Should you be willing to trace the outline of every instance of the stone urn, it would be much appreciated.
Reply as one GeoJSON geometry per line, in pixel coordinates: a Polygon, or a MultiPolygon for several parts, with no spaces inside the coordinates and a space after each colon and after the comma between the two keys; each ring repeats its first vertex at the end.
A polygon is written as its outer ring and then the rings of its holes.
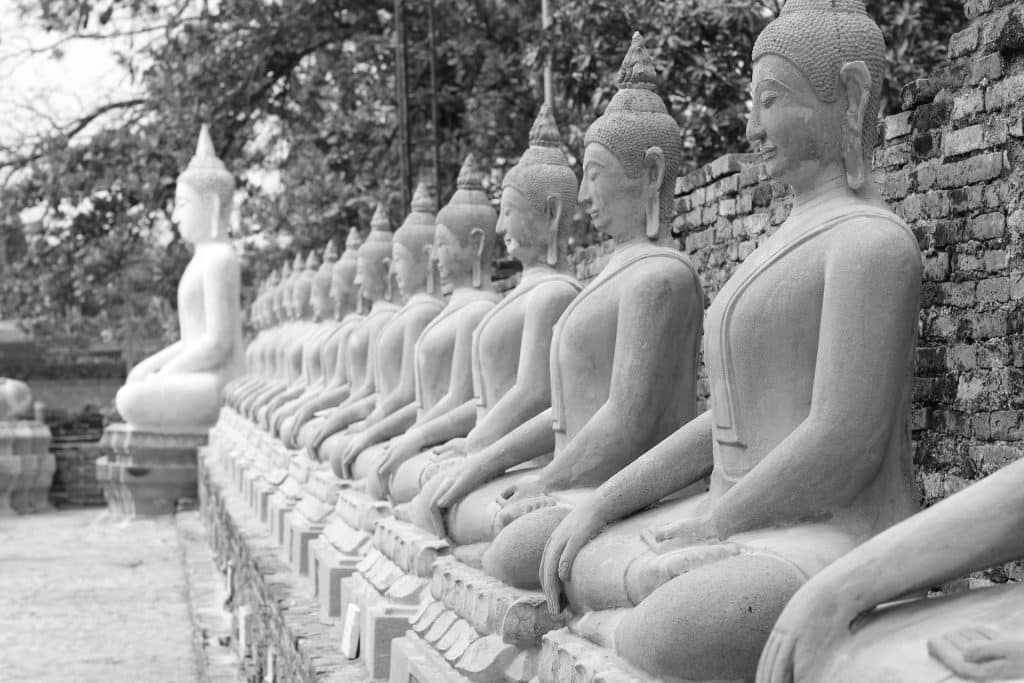
{"type": "Polygon", "coordinates": [[[13,423],[6,421],[0,421],[0,517],[17,515],[17,512],[11,504],[11,496],[21,477],[22,467],[21,457],[14,454],[14,440],[13,423]]]}

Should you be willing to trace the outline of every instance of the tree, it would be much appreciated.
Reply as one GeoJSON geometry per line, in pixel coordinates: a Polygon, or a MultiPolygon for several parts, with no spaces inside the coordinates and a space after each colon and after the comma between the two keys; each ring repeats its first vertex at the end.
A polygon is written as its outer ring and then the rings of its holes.
{"type": "MultiPolygon", "coordinates": [[[[68,329],[71,318],[86,338],[104,334],[123,343],[143,325],[157,341],[153,298],[175,306],[174,288],[190,253],[169,223],[176,176],[188,161],[201,122],[210,124],[218,152],[240,180],[239,242],[247,259],[246,282],[257,282],[275,263],[367,225],[377,199],[386,200],[396,224],[401,215],[392,0],[18,0],[25,18],[47,28],[54,40],[46,49],[57,55],[73,39],[110,41],[137,94],[105,101],[69,121],[59,122],[0,150],[0,229],[10,237],[11,264],[0,273],[0,311],[32,322],[38,334],[68,329]],[[153,276],[148,291],[139,279],[121,277],[126,269],[153,276]]],[[[744,151],[751,49],[758,32],[781,8],[776,0],[555,0],[554,24],[546,34],[540,29],[540,1],[436,0],[441,194],[447,198],[463,156],[472,149],[494,171],[490,188],[496,192],[502,171],[522,150],[541,99],[539,68],[549,56],[556,72],[556,111],[575,164],[581,158],[583,133],[614,93],[614,77],[633,31],[640,30],[664,78],[663,96],[684,130],[685,164],[693,168],[729,151],[744,151]]],[[[897,102],[898,84],[929,71],[943,56],[948,35],[962,23],[960,3],[952,0],[869,1],[889,38],[894,71],[886,87],[887,102],[897,102]]],[[[423,133],[429,87],[423,3],[408,2],[409,82],[413,121],[423,133]]],[[[413,140],[413,169],[430,167],[429,146],[413,140]]]]}

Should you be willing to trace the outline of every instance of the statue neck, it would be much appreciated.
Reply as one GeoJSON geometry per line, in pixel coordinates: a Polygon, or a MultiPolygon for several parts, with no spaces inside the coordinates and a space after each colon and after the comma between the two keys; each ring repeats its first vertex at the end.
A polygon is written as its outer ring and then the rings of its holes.
{"type": "Polygon", "coordinates": [[[564,258],[560,255],[559,261],[557,265],[553,267],[545,262],[541,262],[525,265],[520,282],[522,284],[527,284],[547,276],[555,274],[563,274],[569,271],[564,258]]]}
{"type": "Polygon", "coordinates": [[[802,192],[794,188],[793,208],[790,217],[796,217],[813,212],[824,204],[836,201],[858,201],[884,205],[884,201],[876,183],[870,178],[859,191],[855,192],[850,189],[845,172],[841,171],[828,177],[802,192]]]}

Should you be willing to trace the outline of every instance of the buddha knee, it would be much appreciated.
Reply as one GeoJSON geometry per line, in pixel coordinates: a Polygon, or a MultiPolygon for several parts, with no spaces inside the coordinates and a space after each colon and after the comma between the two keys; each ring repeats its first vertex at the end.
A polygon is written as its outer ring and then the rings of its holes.
{"type": "Polygon", "coordinates": [[[804,577],[794,568],[781,560],[751,555],[739,555],[677,577],[659,588],[625,616],[616,629],[615,642],[617,652],[632,663],[657,676],[675,676],[690,680],[753,680],[759,657],[772,627],[788,600],[804,582],[804,577]]]}
{"type": "Polygon", "coordinates": [[[525,589],[540,589],[539,570],[545,545],[556,527],[568,513],[568,507],[554,506],[532,512],[517,519],[502,529],[483,556],[483,568],[487,573],[512,586],[525,589]]]}

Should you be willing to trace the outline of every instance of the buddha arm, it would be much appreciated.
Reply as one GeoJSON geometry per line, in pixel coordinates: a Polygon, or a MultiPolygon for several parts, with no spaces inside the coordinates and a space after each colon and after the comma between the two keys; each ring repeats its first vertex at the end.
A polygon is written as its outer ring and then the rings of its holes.
{"type": "Polygon", "coordinates": [[[421,447],[441,443],[467,434],[474,426],[476,419],[476,409],[475,400],[471,399],[454,409],[427,421],[419,421],[407,431],[408,435],[415,438],[421,447]]]}
{"type": "Polygon", "coordinates": [[[859,221],[838,234],[826,258],[821,315],[810,410],[803,422],[765,456],[763,460],[715,503],[714,521],[719,537],[726,538],[739,532],[808,519],[820,519],[849,504],[877,474],[894,430],[906,429],[890,417],[904,407],[895,402],[909,399],[904,389],[915,347],[921,272],[919,251],[901,234],[891,237],[895,226],[859,221]]]}
{"type": "Polygon", "coordinates": [[[1024,461],[1018,461],[930,508],[873,537],[822,571],[813,581],[819,586],[834,585],[852,604],[852,611],[860,613],[909,593],[934,586],[949,579],[1024,557],[1024,536],[1020,533],[1024,520],[1024,461]]]}
{"type": "Polygon", "coordinates": [[[129,375],[129,381],[132,381],[132,375],[138,377],[159,371],[162,367],[179,353],[182,347],[182,343],[180,340],[172,344],[146,358],[141,361],[134,367],[129,375]]]}
{"type": "Polygon", "coordinates": [[[712,411],[707,411],[686,424],[612,477],[597,489],[597,503],[601,512],[601,518],[607,521],[618,520],[649,506],[668,496],[693,484],[708,475],[713,468],[712,411]]]}
{"type": "Polygon", "coordinates": [[[203,273],[203,300],[205,323],[205,332],[201,337],[182,348],[180,352],[163,367],[162,372],[204,372],[220,369],[228,360],[236,342],[240,276],[238,263],[228,246],[225,251],[212,255],[203,273]]]}
{"type": "Polygon", "coordinates": [[[554,326],[561,315],[576,295],[577,290],[559,285],[560,293],[541,298],[543,285],[539,285],[537,290],[531,293],[524,320],[516,382],[487,412],[467,437],[467,450],[474,451],[491,444],[549,407],[551,403],[550,366],[550,351],[554,326]]]}
{"type": "Polygon", "coordinates": [[[396,411],[372,425],[368,424],[360,433],[367,446],[381,442],[403,433],[416,422],[416,404],[410,404],[396,411]]]}
{"type": "Polygon", "coordinates": [[[470,468],[481,481],[488,481],[501,475],[508,469],[552,452],[555,446],[554,432],[552,428],[553,418],[553,411],[549,408],[480,451],[471,452],[466,461],[465,467],[470,468]]]}
{"type": "Polygon", "coordinates": [[[341,431],[353,423],[366,417],[373,409],[375,398],[373,395],[359,399],[347,399],[344,404],[329,412],[320,430],[323,434],[328,435],[341,431]]]}
{"type": "Polygon", "coordinates": [[[316,411],[332,407],[345,400],[348,396],[348,387],[346,386],[328,388],[305,400],[297,409],[296,414],[301,411],[307,419],[315,413],[316,411]]]}
{"type": "Polygon", "coordinates": [[[608,399],[588,420],[539,475],[542,486],[555,490],[585,486],[597,486],[640,456],[652,446],[650,437],[659,418],[658,409],[659,386],[663,381],[663,366],[667,359],[679,354],[678,340],[686,337],[686,326],[700,320],[703,314],[703,301],[692,273],[656,271],[635,275],[623,285],[618,307],[617,331],[608,399]],[[675,315],[665,314],[671,310],[678,311],[675,315]]]}

